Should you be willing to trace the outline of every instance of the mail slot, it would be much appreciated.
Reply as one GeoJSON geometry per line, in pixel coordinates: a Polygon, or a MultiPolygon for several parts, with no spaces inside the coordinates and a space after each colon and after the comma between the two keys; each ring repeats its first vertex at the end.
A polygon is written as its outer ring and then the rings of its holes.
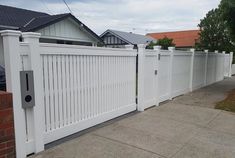
{"type": "Polygon", "coordinates": [[[158,70],[155,70],[154,73],[156,76],[158,74],[158,70]]]}
{"type": "Polygon", "coordinates": [[[31,108],[35,106],[35,102],[34,85],[34,80],[33,71],[20,71],[20,77],[21,89],[22,105],[23,108],[31,108]]]}

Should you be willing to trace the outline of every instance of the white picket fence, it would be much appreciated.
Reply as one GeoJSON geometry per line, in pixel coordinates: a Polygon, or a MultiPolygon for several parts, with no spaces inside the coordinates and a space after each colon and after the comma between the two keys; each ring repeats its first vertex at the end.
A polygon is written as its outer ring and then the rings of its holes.
{"type": "MultiPolygon", "coordinates": [[[[159,63],[159,77],[158,81],[159,87],[159,101],[161,102],[175,97],[197,89],[214,83],[220,81],[224,79],[224,69],[225,71],[224,65],[230,65],[225,63],[225,54],[205,51],[206,52],[196,52],[192,49],[190,52],[184,51],[178,51],[173,48],[169,48],[169,50],[165,51],[161,50],[161,59],[159,63]]],[[[226,55],[230,58],[231,55],[226,55]]],[[[227,71],[230,71],[229,67],[227,71]]]]}
{"type": "MultiPolygon", "coordinates": [[[[88,128],[114,118],[136,110],[142,111],[161,102],[213,83],[223,80],[225,72],[226,59],[225,54],[215,53],[188,51],[178,51],[173,48],[169,48],[169,50],[162,50],[157,46],[152,50],[146,50],[144,45],[138,45],[138,50],[133,50],[133,46],[127,46],[126,49],[118,49],[52,44],[39,43],[40,34],[34,33],[23,33],[16,31],[4,31],[0,33],[3,37],[4,53],[7,84],[7,90],[13,93],[14,114],[15,122],[16,145],[17,157],[25,157],[27,154],[36,153],[44,150],[44,145],[88,128]],[[21,99],[19,71],[31,70],[34,72],[35,104],[34,108],[22,108],[21,99]],[[22,36],[23,42],[19,42],[19,36],[22,36]]],[[[231,73],[231,64],[229,70],[231,73]]],[[[231,60],[231,54],[229,56],[231,60]]]]}

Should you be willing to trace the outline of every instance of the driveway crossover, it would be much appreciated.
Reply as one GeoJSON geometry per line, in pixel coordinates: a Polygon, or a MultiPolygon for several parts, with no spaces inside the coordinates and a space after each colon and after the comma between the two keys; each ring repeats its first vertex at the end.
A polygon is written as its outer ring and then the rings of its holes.
{"type": "Polygon", "coordinates": [[[160,106],[149,109],[144,112],[136,114],[126,118],[121,119],[103,127],[91,131],[81,136],[51,148],[43,152],[33,156],[36,158],[235,158],[235,115],[231,113],[213,109],[211,108],[215,101],[223,99],[227,91],[233,86],[235,86],[235,81],[234,78],[222,82],[215,86],[227,85],[229,81],[231,85],[224,89],[220,96],[218,92],[214,93],[216,97],[213,97],[213,92],[208,90],[211,86],[186,95],[164,104],[160,106]],[[195,99],[195,98],[207,92],[210,97],[201,99],[195,99]],[[201,103],[196,104],[199,100],[201,103]]]}

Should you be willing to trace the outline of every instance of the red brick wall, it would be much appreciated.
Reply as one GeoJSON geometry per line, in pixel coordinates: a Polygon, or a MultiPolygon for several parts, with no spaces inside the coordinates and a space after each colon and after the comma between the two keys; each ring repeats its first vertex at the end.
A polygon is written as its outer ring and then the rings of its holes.
{"type": "Polygon", "coordinates": [[[13,94],[1,91],[0,92],[0,158],[14,158],[15,156],[15,141],[14,128],[13,109],[12,99],[12,95],[13,94]]]}

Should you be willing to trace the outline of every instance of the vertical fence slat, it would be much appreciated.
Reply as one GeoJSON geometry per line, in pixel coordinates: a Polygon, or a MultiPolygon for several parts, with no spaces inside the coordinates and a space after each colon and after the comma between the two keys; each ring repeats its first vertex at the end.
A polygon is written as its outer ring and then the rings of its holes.
{"type": "Polygon", "coordinates": [[[67,122],[65,123],[70,124],[71,122],[71,101],[70,86],[70,76],[69,61],[69,56],[66,56],[65,65],[66,63],[66,98],[67,104],[66,102],[67,116],[67,122]]]}
{"type": "Polygon", "coordinates": [[[46,127],[46,131],[49,131],[50,129],[50,112],[49,108],[50,110],[49,94],[49,84],[48,69],[48,60],[47,56],[43,56],[44,62],[43,61],[44,67],[44,75],[45,91],[45,106],[44,104],[45,108],[45,113],[46,127]]]}
{"type": "Polygon", "coordinates": [[[58,111],[59,113],[58,102],[58,81],[57,72],[58,74],[57,68],[58,70],[57,63],[57,58],[55,55],[53,58],[52,56],[53,75],[53,79],[54,83],[53,81],[54,85],[53,83],[54,91],[54,104],[55,110],[54,108],[55,114],[55,128],[58,128],[59,126],[59,115],[58,111]]]}
{"type": "Polygon", "coordinates": [[[52,73],[53,75],[52,64],[52,57],[50,56],[48,57],[49,73],[49,89],[50,105],[50,110],[49,108],[50,114],[50,127],[51,129],[55,129],[55,118],[54,103],[54,93],[53,95],[54,91],[53,82],[53,78],[52,73]]]}
{"type": "Polygon", "coordinates": [[[81,120],[85,119],[85,87],[84,78],[85,76],[84,71],[84,67],[85,59],[83,55],[81,58],[81,120]]]}
{"type": "Polygon", "coordinates": [[[58,93],[59,100],[57,101],[59,101],[58,106],[59,108],[58,107],[59,113],[59,127],[63,127],[63,113],[62,108],[63,104],[62,87],[62,69],[61,64],[62,56],[60,56],[56,59],[58,59],[58,89],[59,95],[58,93]]]}
{"type": "Polygon", "coordinates": [[[77,71],[78,67],[77,62],[77,57],[75,56],[73,56],[73,75],[74,79],[73,83],[74,85],[74,121],[77,122],[78,118],[77,120],[78,108],[78,86],[77,71]]]}
{"type": "Polygon", "coordinates": [[[81,56],[77,56],[78,66],[78,70],[77,68],[78,72],[77,70],[78,84],[79,85],[78,92],[78,106],[79,104],[78,109],[78,121],[81,121],[82,117],[81,116],[82,109],[81,111],[82,105],[82,101],[81,97],[82,99],[81,95],[82,91],[81,93],[82,88],[81,81],[81,60],[80,62],[81,56]]]}
{"type": "Polygon", "coordinates": [[[66,100],[67,94],[66,79],[66,68],[65,70],[66,66],[65,68],[66,63],[65,65],[66,59],[65,61],[66,57],[67,56],[62,56],[62,60],[61,65],[62,63],[61,67],[62,65],[62,88],[63,102],[62,106],[63,114],[63,125],[64,127],[67,123],[67,107],[66,109],[67,105],[66,107],[67,103],[67,98],[66,100]]]}
{"type": "Polygon", "coordinates": [[[75,112],[74,97],[74,93],[75,89],[74,84],[74,71],[73,67],[74,69],[73,64],[74,64],[73,61],[73,57],[75,56],[70,56],[69,60],[70,72],[70,87],[71,103],[71,123],[74,123],[75,121],[75,115],[74,111],[75,112]]]}

